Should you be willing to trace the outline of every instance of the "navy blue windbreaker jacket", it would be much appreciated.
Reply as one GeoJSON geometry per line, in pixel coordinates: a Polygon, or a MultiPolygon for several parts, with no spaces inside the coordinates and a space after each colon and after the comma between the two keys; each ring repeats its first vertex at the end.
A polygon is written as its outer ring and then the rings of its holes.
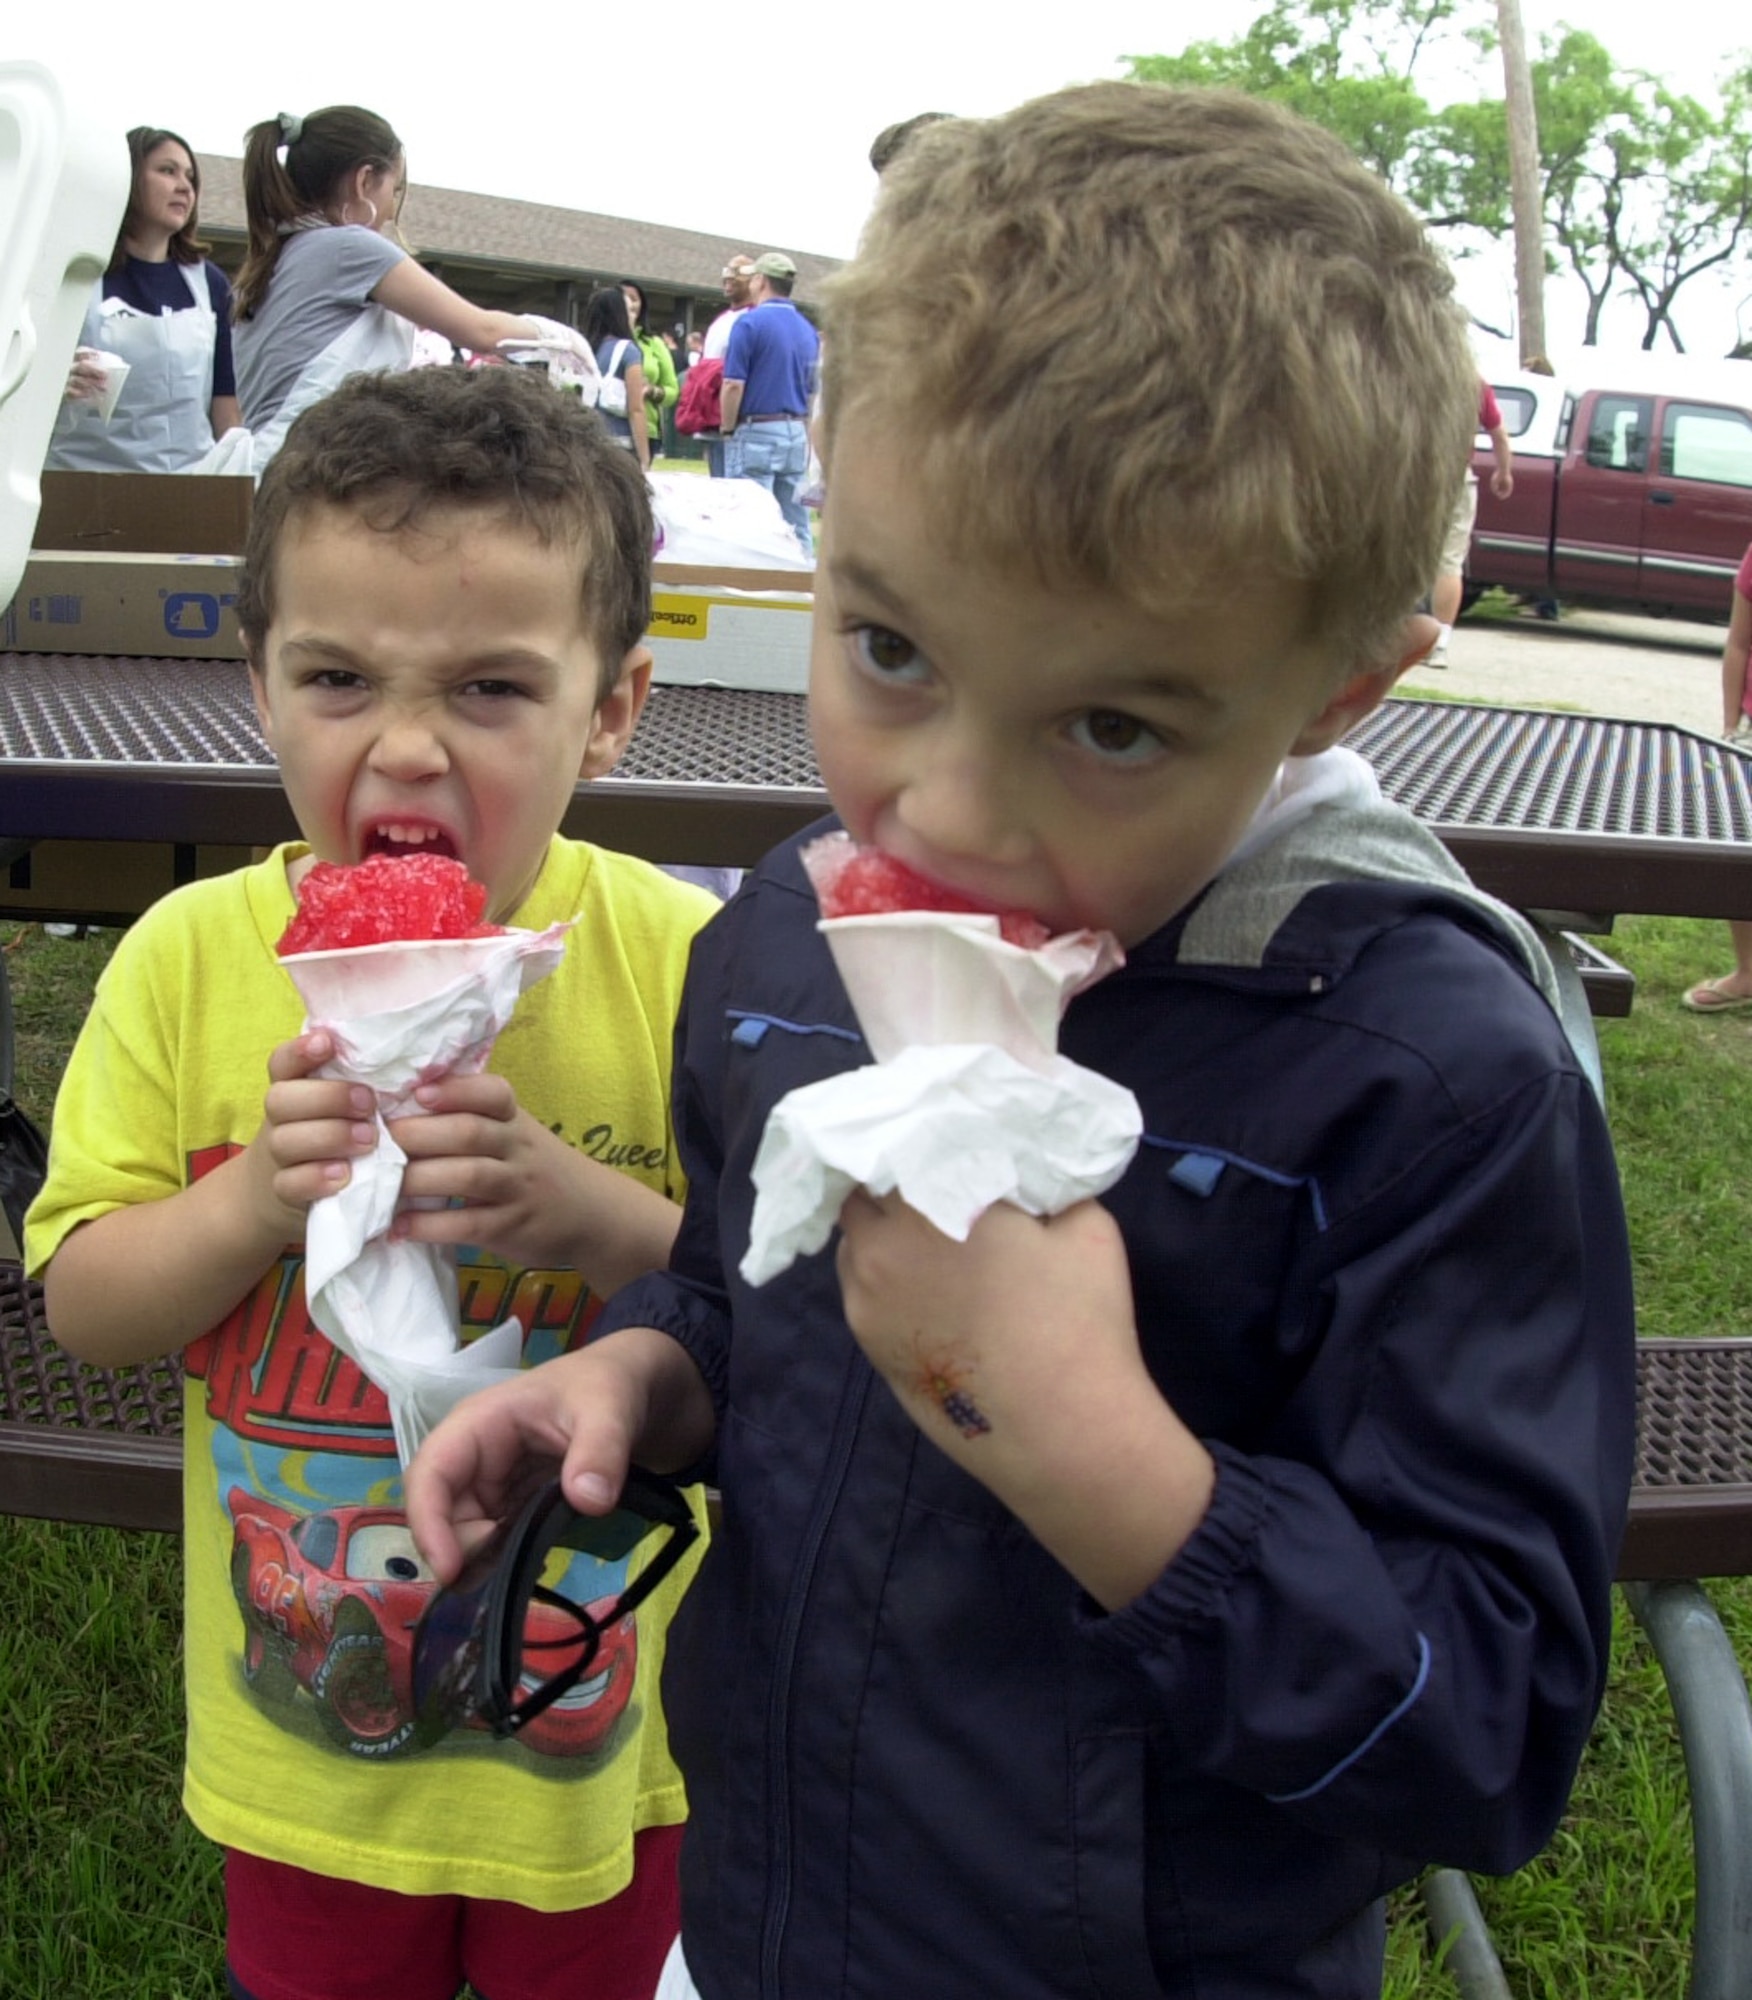
{"type": "Polygon", "coordinates": [[[601,1326],[657,1325],[686,1345],[713,1392],[725,1523],[673,1628],[663,1690],[692,1813],[683,1850],[684,1946],[703,2000],[1243,2000],[1379,1993],[1383,1892],[1431,1862],[1506,1872],[1543,1846],[1562,1810],[1606,1675],[1610,1587],[1631,1477],[1635,1397],[1629,1264],[1616,1172],[1599,1104],[1505,922],[1435,881],[1337,880],[1301,894],[1248,965],[1185,962],[1186,912],[1068,1009],[1061,1050],[1137,1093],[1147,1137],[1106,1203],[1125,1233],[1143,1351],[1156,1384],[1217,1459],[1208,1516],[1151,1589],[1106,1615],[995,1499],[920,1434],[861,1355],[841,1314],[831,1246],[757,1291],[737,1276],[752,1211],[751,1165],[770,1108],[788,1090],[868,1060],[792,844],[779,850],[697,941],[678,1039],[676,1117],[691,1192],[672,1267],[617,1294],[601,1326]]]}

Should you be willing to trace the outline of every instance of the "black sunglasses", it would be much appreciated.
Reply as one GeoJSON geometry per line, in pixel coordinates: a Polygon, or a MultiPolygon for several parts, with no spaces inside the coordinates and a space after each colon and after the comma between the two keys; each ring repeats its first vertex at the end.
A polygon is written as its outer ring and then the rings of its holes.
{"type": "Polygon", "coordinates": [[[580,1515],[563,1497],[557,1478],[543,1487],[470,1558],[454,1582],[431,1597],[416,1627],[411,1654],[417,1741],[426,1745],[478,1715],[499,1736],[513,1735],[575,1687],[589,1672],[607,1632],[655,1591],[699,1535],[682,1489],[668,1479],[631,1467],[616,1510],[605,1516],[580,1515]],[[609,1562],[623,1562],[641,1543],[661,1530],[664,1536],[643,1568],[609,1604],[593,1613],[540,1582],[546,1559],[555,1548],[573,1550],[609,1562]],[[531,1605],[546,1605],[562,1618],[543,1622],[551,1636],[531,1635],[531,1605]]]}

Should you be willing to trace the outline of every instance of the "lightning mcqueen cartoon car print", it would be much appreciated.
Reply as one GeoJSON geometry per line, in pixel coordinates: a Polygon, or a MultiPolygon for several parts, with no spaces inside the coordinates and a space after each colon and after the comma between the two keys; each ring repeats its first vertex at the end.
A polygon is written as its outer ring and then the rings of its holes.
{"type": "MultiPolygon", "coordinates": [[[[237,1486],[226,1497],[235,1524],[231,1576],[244,1624],[243,1672],[248,1683],[262,1698],[289,1703],[306,1689],[329,1736],[349,1753],[368,1758],[390,1758],[410,1748],[416,1730],[410,1687],[412,1633],[435,1584],[398,1510],[352,1505],[301,1515],[237,1486]]],[[[601,1749],[630,1701],[638,1663],[635,1616],[605,1630],[593,1673],[519,1732],[518,1740],[542,1755],[581,1756],[601,1749]]],[[[564,1615],[538,1603],[531,1605],[525,1629],[527,1643],[561,1647],[577,1628],[564,1615]]],[[[586,1607],[593,1618],[607,1613],[613,1594],[586,1607]]],[[[538,1656],[550,1663],[564,1655],[554,1650],[538,1656]]]]}

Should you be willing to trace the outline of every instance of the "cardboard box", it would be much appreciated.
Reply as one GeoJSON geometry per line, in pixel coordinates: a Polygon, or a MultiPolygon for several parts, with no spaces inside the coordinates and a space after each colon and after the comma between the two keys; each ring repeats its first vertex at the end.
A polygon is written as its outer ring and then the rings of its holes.
{"type": "Polygon", "coordinates": [[[32,548],[39,550],[74,550],[97,553],[242,554],[254,495],[253,479],[175,474],[45,471],[41,478],[41,502],[32,548]]]}
{"type": "MultiPolygon", "coordinates": [[[[122,554],[56,550],[37,552],[28,560],[15,602],[0,617],[0,651],[239,660],[244,656],[234,611],[241,560],[235,556],[122,554]]],[[[801,693],[806,691],[813,573],[697,569],[659,564],[650,635],[658,683],[801,693]]]]}
{"type": "Polygon", "coordinates": [[[806,693],[811,624],[813,572],[720,570],[659,563],[654,568],[653,615],[648,637],[655,660],[654,681],[659,684],[732,688],[797,694],[806,693]]]}
{"type": "Polygon", "coordinates": [[[799,592],[812,594],[815,574],[813,569],[779,570],[693,565],[659,559],[653,563],[654,587],[659,590],[676,586],[702,587],[734,591],[791,594],[799,592]]]}
{"type": "Polygon", "coordinates": [[[52,552],[35,555],[27,562],[16,598],[0,617],[0,651],[232,660],[244,657],[234,609],[242,559],[232,556],[161,556],[52,552]]]}

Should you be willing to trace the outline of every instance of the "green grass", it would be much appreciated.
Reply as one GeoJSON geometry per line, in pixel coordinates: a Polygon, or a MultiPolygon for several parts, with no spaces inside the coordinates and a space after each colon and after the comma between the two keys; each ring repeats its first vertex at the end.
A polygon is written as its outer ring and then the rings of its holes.
{"type": "MultiPolygon", "coordinates": [[[[0,1993],[10,2000],[207,2000],[222,1993],[219,1860],[180,1817],[180,1546],[174,1539],[0,1519],[0,1567],[8,1593],[0,1677],[0,1993]]],[[[1739,1149],[1752,1129],[1752,1016],[1697,1019],[1677,1004],[1684,987],[1728,963],[1720,924],[1636,919],[1605,943],[1639,978],[1633,1015],[1599,1027],[1636,1261],[1642,1331],[1654,1335],[1752,1332],[1752,1261],[1743,1254],[1745,1210],[1739,1149]]],[[[1548,1851],[1509,1880],[1475,1885],[1519,2000],[1683,2000],[1693,1897],[1684,1769],[1665,1687],[1647,1644],[1620,1605],[1608,1694],[1564,1822],[1548,1851]]],[[[27,925],[8,954],[19,1018],[19,1097],[46,1118],[60,1063],[111,937],[57,944],[27,925]]],[[[1390,2000],[1456,2000],[1412,1894],[1393,1903],[1387,1987],[1390,2000]]],[[[1752,1660],[1752,1581],[1710,1586],[1742,1659],[1752,1660]]]]}
{"type": "Polygon", "coordinates": [[[0,1994],[75,2000],[203,2000],[223,1994],[220,1856],[181,1815],[181,1544],[174,1538],[27,1521],[3,1521],[0,1530],[7,1589],[4,1736],[0,1741],[0,1994]]]}
{"type": "MultiPolygon", "coordinates": [[[[1448,688],[1425,683],[1418,676],[1425,670],[1413,667],[1395,692],[1401,698],[1423,702],[1499,707],[1503,704],[1498,696],[1461,693],[1448,688]]],[[[1555,700],[1541,702],[1541,709],[1562,713],[1582,714],[1590,712],[1579,704],[1555,700]]]]}
{"type": "Polygon", "coordinates": [[[1522,612],[1525,599],[1498,586],[1489,586],[1467,609],[1465,615],[1470,619],[1484,622],[1518,618],[1522,612]]]}
{"type": "MultiPolygon", "coordinates": [[[[181,1544],[177,1538],[0,1517],[0,1572],[6,1583],[5,1637],[0,1659],[0,1995],[15,2000],[218,2000],[224,1994],[220,1857],[181,1814],[181,1544]]],[[[46,1125],[62,1066],[98,973],[119,934],[100,930],[81,940],[53,940],[34,924],[0,929],[16,1011],[15,1095],[46,1125]]]]}

